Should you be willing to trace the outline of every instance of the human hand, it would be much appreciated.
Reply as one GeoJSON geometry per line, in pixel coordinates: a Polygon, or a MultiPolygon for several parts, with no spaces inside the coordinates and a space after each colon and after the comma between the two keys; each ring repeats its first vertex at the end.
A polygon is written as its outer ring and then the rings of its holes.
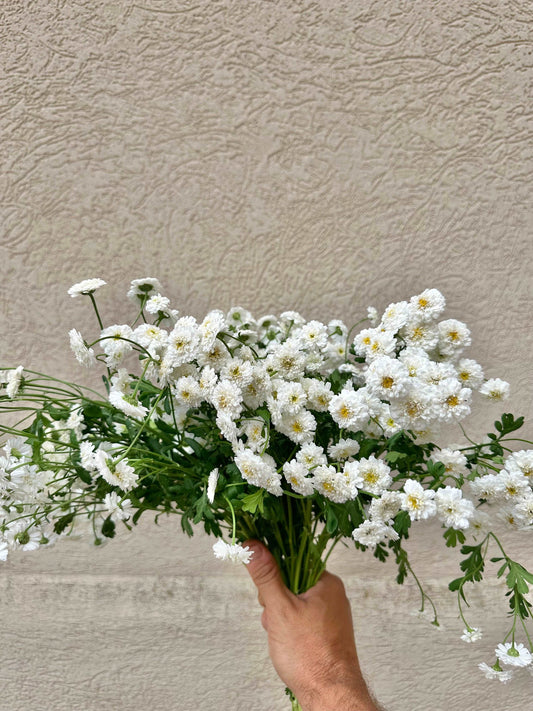
{"type": "Polygon", "coordinates": [[[268,549],[258,541],[252,540],[245,543],[255,552],[247,568],[258,590],[258,602],[264,607],[261,622],[268,635],[269,654],[279,676],[295,695],[304,711],[378,711],[370,696],[362,675],[357,658],[350,605],[340,578],[327,572],[323,573],[317,584],[303,594],[295,595],[284,585],[277,563],[268,549]]]}

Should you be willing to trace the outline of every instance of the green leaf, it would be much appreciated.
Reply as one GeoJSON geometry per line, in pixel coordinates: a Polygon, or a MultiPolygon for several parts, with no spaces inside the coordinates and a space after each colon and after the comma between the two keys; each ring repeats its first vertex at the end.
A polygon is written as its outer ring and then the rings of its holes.
{"type": "Polygon", "coordinates": [[[334,511],[329,507],[326,512],[326,528],[328,533],[332,534],[336,532],[338,525],[338,520],[336,515],[334,511]]]}
{"type": "Polygon", "coordinates": [[[55,522],[54,526],[54,530],[57,534],[61,534],[66,528],[73,520],[75,515],[74,511],[62,517],[55,522]]]}
{"type": "Polygon", "coordinates": [[[393,527],[399,535],[403,538],[408,538],[408,532],[411,525],[411,520],[408,512],[404,511],[400,511],[395,517],[393,527]]]}
{"type": "Polygon", "coordinates": [[[462,531],[450,528],[444,533],[444,538],[446,541],[446,547],[456,547],[457,543],[463,544],[465,541],[465,536],[462,531]]]}
{"type": "Polygon", "coordinates": [[[260,487],[257,491],[244,497],[241,501],[242,505],[242,510],[246,512],[247,511],[253,514],[255,514],[258,509],[261,514],[264,512],[264,498],[265,490],[260,487]]]}
{"type": "Polygon", "coordinates": [[[102,525],[102,535],[108,538],[113,538],[115,535],[115,522],[110,517],[106,518],[102,525]]]}
{"type": "Polygon", "coordinates": [[[388,463],[392,464],[408,456],[407,454],[403,452],[394,451],[390,451],[386,454],[385,458],[388,463]]]}

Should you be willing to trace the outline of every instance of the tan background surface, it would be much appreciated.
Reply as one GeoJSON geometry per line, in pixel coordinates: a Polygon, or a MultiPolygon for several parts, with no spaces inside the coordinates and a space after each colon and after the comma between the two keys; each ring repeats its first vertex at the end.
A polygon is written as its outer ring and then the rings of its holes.
{"type": "MultiPolygon", "coordinates": [[[[102,277],[109,283],[100,300],[106,324],[130,314],[123,296],[132,277],[157,276],[181,313],[201,316],[209,308],[240,304],[258,313],[297,308],[308,318],[357,320],[371,303],[380,307],[434,285],[449,299],[448,316],[466,320],[475,340],[469,354],[486,365],[487,373],[512,382],[512,412],[532,416],[532,124],[533,4],[513,1],[447,2],[388,0],[301,2],[182,0],[103,1],[11,0],[0,7],[0,193],[2,197],[0,281],[1,360],[81,379],[87,378],[70,355],[66,334],[75,325],[89,337],[95,324],[86,303],[66,297],[66,288],[85,277],[102,277]]],[[[160,528],[143,519],[136,532],[97,551],[77,542],[11,559],[0,571],[0,711],[171,709],[282,711],[288,702],[269,663],[259,612],[247,573],[215,562],[205,535],[186,540],[174,520],[161,520],[160,528]]],[[[340,550],[330,567],[343,575],[352,601],[362,664],[372,687],[388,711],[529,709],[533,679],[526,673],[510,687],[484,681],[476,662],[487,661],[505,626],[503,589],[490,581],[473,594],[472,622],[487,618],[485,638],[474,647],[458,641],[461,627],[445,585],[457,573],[458,557],[438,543],[439,531],[429,526],[416,533],[410,547],[418,571],[440,603],[445,630],[437,632],[411,615],[418,603],[415,585],[395,586],[392,568],[350,549],[340,550]]],[[[509,537],[510,549],[533,566],[529,535],[509,537]]],[[[500,408],[484,408],[470,430],[483,432],[500,408]]]]}

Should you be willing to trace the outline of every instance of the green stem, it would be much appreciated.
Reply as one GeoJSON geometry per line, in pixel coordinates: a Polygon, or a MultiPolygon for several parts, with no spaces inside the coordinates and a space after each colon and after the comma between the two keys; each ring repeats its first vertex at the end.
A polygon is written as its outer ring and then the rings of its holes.
{"type": "Polygon", "coordinates": [[[103,325],[94,296],[92,292],[88,294],[91,300],[93,307],[95,311],[98,322],[101,330],[105,329],[104,328],[103,325]]]}

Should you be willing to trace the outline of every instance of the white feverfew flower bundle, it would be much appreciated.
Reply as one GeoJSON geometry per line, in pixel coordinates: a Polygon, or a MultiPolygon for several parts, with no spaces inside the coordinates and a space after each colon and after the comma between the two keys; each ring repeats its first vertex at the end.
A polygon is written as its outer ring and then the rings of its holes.
{"type": "MultiPolygon", "coordinates": [[[[488,677],[505,681],[532,663],[530,638],[518,640],[531,618],[527,596],[533,575],[506,554],[496,533],[499,520],[523,533],[533,530],[533,449],[514,450],[508,445],[524,420],[505,412],[484,440],[459,444],[439,441],[442,426],[457,425],[460,435],[471,412],[509,398],[509,384],[497,377],[486,378],[483,366],[464,354],[472,341],[467,325],[453,318],[444,319],[445,298],[436,288],[387,306],[382,314],[370,307],[358,333],[336,318],[324,324],[293,311],[256,317],[242,307],[211,311],[201,320],[179,313],[155,277],[133,280],[126,295],[134,305],[131,322],[103,326],[94,293],[106,284],[102,279],[85,279],[69,289],[70,296],[87,296],[96,311],[98,329],[91,340],[73,328],[69,333],[70,347],[82,367],[103,367],[106,392],[99,392],[18,366],[0,371],[0,400],[5,414],[31,409],[34,415],[17,428],[0,425],[6,436],[0,456],[0,560],[18,550],[35,550],[67,536],[89,535],[97,546],[111,540],[122,527],[132,530],[144,512],[179,516],[183,531],[192,536],[195,523],[217,538],[213,553],[221,560],[247,564],[253,554],[245,542],[255,538],[267,544],[279,562],[284,581],[297,595],[316,583],[331,551],[342,539],[384,561],[391,554],[398,564],[399,583],[411,572],[406,543],[411,526],[433,518],[442,528],[446,546],[462,546],[461,576],[449,583],[457,595],[465,642],[479,641],[482,632],[467,621],[463,609],[468,583],[480,582],[490,546],[501,564],[498,574],[510,589],[512,621],[509,633],[495,651],[494,666],[480,665],[488,677]]],[[[430,598],[421,586],[423,605],[430,598]]]]}

